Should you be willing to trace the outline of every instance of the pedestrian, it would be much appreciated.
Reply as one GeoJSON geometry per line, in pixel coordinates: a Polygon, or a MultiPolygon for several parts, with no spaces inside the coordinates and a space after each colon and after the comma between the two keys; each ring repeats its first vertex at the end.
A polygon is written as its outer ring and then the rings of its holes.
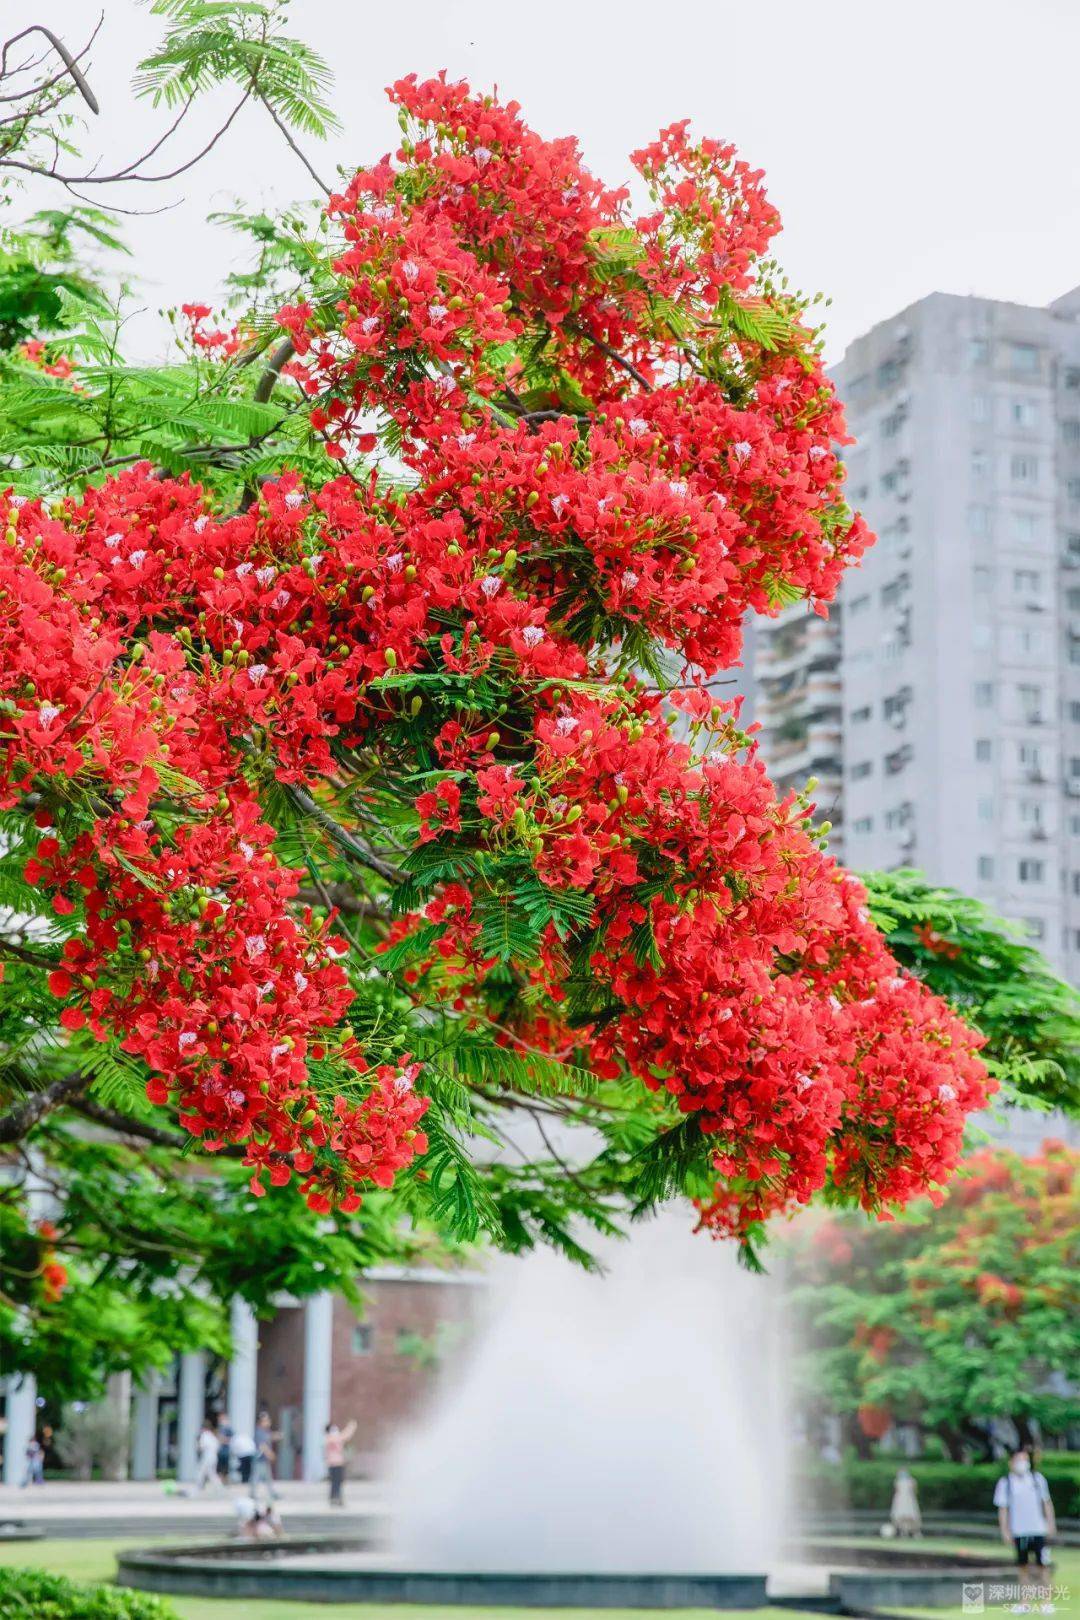
{"type": "Polygon", "coordinates": [[[223,1485],[227,1485],[230,1477],[231,1443],[234,1432],[227,1413],[223,1411],[217,1414],[216,1429],[218,1443],[217,1466],[218,1476],[223,1485]]]}
{"type": "Polygon", "coordinates": [[[343,1488],[345,1472],[345,1449],[356,1430],[357,1424],[353,1419],[343,1429],[334,1423],[327,1424],[325,1432],[324,1449],[324,1457],[328,1472],[330,1489],[329,1505],[344,1507],[343,1488]]]}
{"type": "Polygon", "coordinates": [[[35,1485],[42,1485],[44,1481],[43,1469],[44,1463],[43,1447],[34,1433],[27,1443],[25,1451],[26,1466],[23,1482],[23,1489],[35,1485]]]}
{"type": "Polygon", "coordinates": [[[235,1460],[240,1483],[247,1486],[251,1483],[253,1466],[256,1453],[256,1448],[253,1436],[244,1430],[238,1430],[233,1432],[230,1444],[231,1457],[235,1460]]]}
{"type": "Polygon", "coordinates": [[[914,1537],[921,1534],[921,1516],[915,1477],[905,1468],[900,1468],[895,1477],[890,1516],[890,1521],[898,1537],[914,1537]]]}
{"type": "Polygon", "coordinates": [[[197,1470],[196,1489],[200,1492],[213,1484],[220,1484],[218,1456],[219,1447],[217,1430],[209,1419],[205,1419],[197,1439],[197,1470]]]}
{"type": "Polygon", "coordinates": [[[996,1483],[993,1501],[998,1510],[1000,1532],[1004,1544],[1014,1546],[1022,1584],[1038,1584],[1039,1574],[1030,1565],[1041,1567],[1050,1563],[1047,1540],[1056,1534],[1056,1521],[1047,1481],[1041,1473],[1033,1470],[1028,1450],[1020,1447],[1010,1456],[1008,1473],[996,1483]]]}
{"type": "Polygon", "coordinates": [[[276,1499],[278,1494],[275,1488],[273,1466],[276,1459],[274,1443],[281,1436],[273,1430],[269,1412],[263,1407],[257,1416],[254,1436],[255,1452],[251,1476],[254,1486],[265,1485],[270,1500],[276,1499]]]}

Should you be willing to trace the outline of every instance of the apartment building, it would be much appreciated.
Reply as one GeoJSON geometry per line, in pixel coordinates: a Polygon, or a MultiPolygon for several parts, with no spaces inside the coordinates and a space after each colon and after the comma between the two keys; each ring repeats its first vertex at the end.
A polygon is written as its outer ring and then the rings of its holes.
{"type": "Polygon", "coordinates": [[[751,679],[765,757],[780,786],[815,774],[820,813],[839,827],[831,847],[853,868],[916,866],[1026,922],[1047,956],[1080,983],[1080,287],[1044,308],[934,293],[856,340],[833,372],[857,443],[847,451],[849,497],[877,532],[878,543],[843,583],[837,608],[825,622],[797,608],[756,628],[751,679]]]}

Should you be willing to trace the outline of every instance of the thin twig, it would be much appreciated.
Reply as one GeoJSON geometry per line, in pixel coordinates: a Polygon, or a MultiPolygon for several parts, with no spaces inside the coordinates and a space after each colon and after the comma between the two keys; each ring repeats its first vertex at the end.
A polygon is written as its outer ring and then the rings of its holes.
{"type": "Polygon", "coordinates": [[[311,177],[329,199],[333,194],[331,188],[324,182],[291,134],[287,126],[279,116],[270,102],[260,94],[259,99],[280,131],[289,146],[300,160],[311,177]]]}

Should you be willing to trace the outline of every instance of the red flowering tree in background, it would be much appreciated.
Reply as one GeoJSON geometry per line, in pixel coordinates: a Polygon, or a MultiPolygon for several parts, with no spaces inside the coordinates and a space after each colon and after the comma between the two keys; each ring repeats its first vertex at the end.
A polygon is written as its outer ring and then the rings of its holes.
{"type": "MultiPolygon", "coordinates": [[[[350,1213],[373,1184],[455,1226],[516,1241],[499,1161],[479,1173],[461,1138],[498,1135],[507,1108],[585,1122],[606,1138],[595,1162],[569,1171],[555,1146],[530,1191],[527,1217],[542,1233],[569,1196],[596,1222],[609,1196],[636,1204],[688,1189],[709,1229],[739,1233],[822,1190],[875,1210],[943,1184],[957,1162],[965,1118],[991,1089],[971,1029],[891,956],[867,914],[863,888],[826,855],[806,798],[778,802],[736,714],[709,687],[739,657],[743,617],[801,597],[823,609],[870,537],[842,499],[843,414],[822,369],[819,340],[767,255],[780,224],[756,174],[727,147],[673,126],[633,158],[648,197],[643,211],[589,175],[572,140],[543,141],[508,107],[456,85],[405,79],[393,88],[404,131],[400,149],[330,197],[320,263],[307,292],[280,310],[273,354],[254,395],[251,446],[269,401],[304,408],[318,453],[263,479],[207,452],[206,487],[140,460],[116,473],[105,454],[62,499],[0,497],[0,770],[4,831],[27,928],[3,942],[10,1008],[23,997],[41,1034],[41,986],[53,996],[56,1038],[26,1043],[0,1137],[13,1142],[59,1105],[105,1120],[117,1102],[94,1093],[104,1052],[208,1152],[243,1153],[256,1193],[295,1181],[314,1211],[350,1213]]],[[[191,305],[192,344],[231,379],[269,343],[250,326],[221,332],[191,305]]],[[[87,366],[47,382],[88,412],[101,375],[87,366]]]]}
{"type": "Polygon", "coordinates": [[[938,1435],[957,1461],[968,1451],[990,1455],[988,1420],[1011,1422],[1024,1443],[1033,1438],[1033,1421],[1045,1436],[1056,1436],[1080,1421],[1080,1405],[1071,1381],[1080,1353],[1080,1154],[1048,1140],[1040,1153],[1027,1159],[1007,1150],[984,1149],[968,1157],[938,1210],[922,1203],[896,1224],[880,1225],[845,1216],[829,1217],[799,1236],[796,1252],[800,1302],[815,1342],[798,1372],[804,1400],[811,1406],[849,1416],[868,1440],[877,1438],[895,1422],[913,1422],[938,1435]]]}

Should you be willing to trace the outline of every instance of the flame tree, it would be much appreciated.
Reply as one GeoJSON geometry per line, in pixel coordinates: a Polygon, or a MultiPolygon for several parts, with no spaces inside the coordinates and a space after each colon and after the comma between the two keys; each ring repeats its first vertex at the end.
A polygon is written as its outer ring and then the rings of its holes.
{"type": "MultiPolygon", "coordinates": [[[[691,1191],[707,1228],[740,1234],[821,1190],[875,1210],[945,1182],[958,1159],[964,1120],[991,1089],[975,1033],[891,956],[870,918],[861,884],[830,861],[806,798],[778,801],[736,713],[709,686],[739,655],[743,617],[801,598],[822,610],[870,538],[842,497],[842,411],[822,370],[819,335],[768,255],[780,223],[757,174],[731,148],[674,125],[634,157],[645,206],[592,178],[572,140],[544,141],[509,107],[443,79],[393,87],[404,131],[396,152],[330,192],[318,232],[285,262],[303,276],[275,313],[217,326],[205,305],[186,306],[188,356],[175,374],[124,367],[100,315],[82,306],[67,350],[25,346],[4,393],[12,487],[0,500],[0,782],[4,832],[6,1106],[0,1140],[13,1145],[69,1115],[170,1151],[186,1132],[202,1154],[244,1159],[254,1196],[294,1182],[315,1215],[346,1220],[373,1187],[466,1238],[483,1229],[512,1248],[546,1236],[579,1253],[569,1218],[608,1225],[616,1208],[691,1191]],[[546,1146],[518,1169],[495,1152],[511,1112],[529,1112],[546,1146]],[[546,1130],[551,1119],[587,1124],[602,1140],[591,1162],[568,1164],[546,1130]]],[[[174,44],[152,82],[166,100],[183,85],[183,52],[174,44]]]]}
{"type": "Polygon", "coordinates": [[[938,1435],[954,1460],[970,1449],[989,1455],[988,1420],[1010,1421],[1026,1443],[1036,1422],[1044,1436],[1058,1435],[1080,1421],[1080,1406],[1072,1377],[1080,1355],[1080,1219],[1080,1155],[1049,1139],[1038,1154],[1027,1159],[1010,1150],[981,1149],[966,1160],[938,1210],[922,1202],[891,1226],[841,1216],[827,1219],[798,1240],[799,1306],[808,1316],[815,1345],[798,1374],[808,1401],[852,1418],[863,1435],[874,1439],[894,1421],[913,1422],[938,1435]]]}

